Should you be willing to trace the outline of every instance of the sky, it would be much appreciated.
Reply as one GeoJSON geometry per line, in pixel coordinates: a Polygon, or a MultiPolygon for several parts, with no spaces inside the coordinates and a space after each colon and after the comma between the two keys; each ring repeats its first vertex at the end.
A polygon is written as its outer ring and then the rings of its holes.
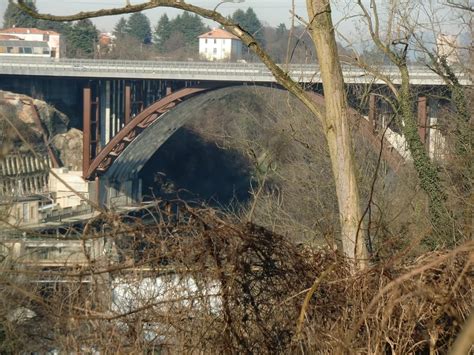
{"type": "MultiPolygon", "coordinates": [[[[306,18],[306,0],[246,0],[240,3],[222,3],[218,0],[185,0],[189,3],[213,10],[216,5],[220,3],[218,10],[224,15],[232,14],[237,9],[245,9],[252,7],[263,24],[275,27],[280,23],[284,23],[289,27],[291,19],[290,11],[292,3],[294,1],[296,13],[302,17],[306,18]]],[[[36,5],[40,12],[58,15],[64,15],[76,13],[80,11],[96,10],[103,8],[124,7],[126,0],[36,0],[36,5]]],[[[351,41],[357,42],[368,35],[366,26],[361,22],[359,17],[354,17],[341,21],[346,15],[358,12],[354,0],[332,0],[332,15],[338,31],[351,41]]],[[[143,12],[149,17],[153,28],[162,14],[167,13],[170,18],[175,17],[181,11],[167,8],[157,8],[143,12]]],[[[92,19],[98,29],[105,32],[111,31],[121,16],[110,16],[92,19]]],[[[442,32],[456,34],[460,33],[456,21],[450,23],[450,9],[443,5],[442,22],[446,29],[442,32]]],[[[0,0],[0,22],[3,18],[3,15],[9,0],[0,0]]],[[[447,0],[421,0],[425,4],[431,3],[437,6],[447,0]]],[[[133,5],[147,0],[131,0],[133,5]]],[[[409,4],[418,0],[398,0],[402,2],[405,1],[409,4]]],[[[218,25],[209,21],[205,22],[212,27],[218,25]]],[[[379,0],[380,4],[387,4],[386,0],[379,0]]],[[[344,42],[343,38],[339,35],[338,42],[344,42]]],[[[366,2],[370,0],[362,0],[366,2]]]]}
{"type": "MultiPolygon", "coordinates": [[[[261,21],[272,26],[276,26],[281,23],[290,24],[290,16],[289,11],[291,4],[291,0],[246,0],[241,3],[223,3],[217,9],[225,15],[231,14],[236,10],[240,8],[245,10],[249,7],[252,7],[261,21]]],[[[36,5],[40,11],[53,14],[69,14],[84,10],[93,10],[101,8],[118,7],[125,5],[125,0],[36,0],[36,5]]],[[[160,16],[166,12],[171,18],[180,12],[176,10],[160,8],[143,12],[150,18],[152,26],[156,25],[160,16]]],[[[92,20],[100,30],[111,31],[118,20],[120,16],[112,16],[92,20]]],[[[212,9],[221,1],[213,0],[188,0],[189,3],[212,9]]],[[[296,12],[305,15],[305,0],[295,0],[296,12]]],[[[0,9],[1,19],[8,4],[8,0],[0,0],[0,9]]],[[[141,2],[142,1],[132,0],[132,4],[141,2]]]]}

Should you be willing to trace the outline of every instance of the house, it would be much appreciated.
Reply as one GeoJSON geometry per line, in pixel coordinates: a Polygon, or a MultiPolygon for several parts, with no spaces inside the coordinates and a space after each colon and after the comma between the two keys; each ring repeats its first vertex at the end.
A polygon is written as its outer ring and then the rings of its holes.
{"type": "MultiPolygon", "coordinates": [[[[27,197],[16,197],[9,199],[4,199],[0,200],[0,214],[2,217],[6,217],[6,220],[10,226],[11,225],[21,226],[38,224],[40,219],[39,214],[39,207],[43,202],[40,196],[29,196],[27,197]]],[[[0,228],[4,228],[1,225],[0,228]]]]}
{"type": "Polygon", "coordinates": [[[44,57],[48,58],[51,56],[51,52],[47,42],[41,41],[29,41],[18,39],[17,40],[11,39],[4,40],[0,38],[0,56],[17,56],[28,57],[44,57]]]}
{"type": "Polygon", "coordinates": [[[49,174],[48,185],[49,191],[53,197],[58,206],[62,208],[67,208],[79,206],[84,200],[89,198],[89,183],[82,178],[82,171],[70,171],[66,168],[53,168],[49,174]]]}
{"type": "Polygon", "coordinates": [[[451,35],[439,34],[436,41],[437,49],[439,58],[444,57],[448,65],[453,65],[451,64],[459,63],[459,45],[456,37],[451,35]]]}
{"type": "MultiPolygon", "coordinates": [[[[31,53],[30,49],[24,50],[16,50],[10,49],[12,55],[27,54],[35,54],[32,49],[36,47],[42,48],[41,51],[43,55],[44,53],[43,49],[47,46],[49,50],[49,57],[58,58],[64,56],[65,50],[64,40],[60,33],[54,31],[46,30],[42,30],[35,28],[24,28],[14,27],[0,30],[0,36],[2,36],[2,42],[9,41],[15,41],[21,40],[29,43],[22,48],[31,48],[31,53]],[[12,51],[18,52],[16,54],[12,51]],[[5,38],[5,36],[10,38],[5,38]]],[[[20,43],[15,43],[15,46],[6,46],[13,48],[21,48],[20,43]]],[[[36,54],[39,54],[40,50],[38,49],[36,54]]],[[[8,44],[9,43],[3,43],[3,45],[8,44]]]]}
{"type": "Polygon", "coordinates": [[[240,59],[242,56],[242,44],[239,38],[232,34],[222,29],[214,29],[199,36],[199,53],[201,58],[212,61],[218,60],[225,61],[234,61],[240,59]]]}

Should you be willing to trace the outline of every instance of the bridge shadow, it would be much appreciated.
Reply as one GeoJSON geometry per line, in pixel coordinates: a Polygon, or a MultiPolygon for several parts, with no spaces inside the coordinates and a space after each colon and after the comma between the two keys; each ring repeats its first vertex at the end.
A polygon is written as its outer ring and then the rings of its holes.
{"type": "Polygon", "coordinates": [[[145,199],[150,199],[154,197],[159,197],[169,199],[178,197],[186,201],[203,201],[212,206],[228,206],[235,203],[245,203],[250,199],[249,190],[251,178],[251,167],[248,159],[236,150],[222,149],[214,142],[207,141],[194,131],[186,127],[182,127],[175,132],[153,155],[145,165],[139,175],[142,180],[142,189],[145,199]]]}

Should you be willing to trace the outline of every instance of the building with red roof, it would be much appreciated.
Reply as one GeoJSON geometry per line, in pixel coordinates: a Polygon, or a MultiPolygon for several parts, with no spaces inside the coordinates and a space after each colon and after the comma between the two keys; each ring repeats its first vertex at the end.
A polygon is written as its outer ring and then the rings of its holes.
{"type": "MultiPolygon", "coordinates": [[[[61,57],[65,53],[65,49],[64,42],[60,33],[54,31],[48,30],[43,30],[35,28],[26,28],[14,27],[0,30],[0,36],[6,36],[11,38],[2,38],[2,40],[22,40],[30,42],[41,42],[46,43],[49,48],[49,52],[51,57],[57,58],[61,57]]],[[[41,46],[45,46],[42,43],[41,46]]]]}
{"type": "Polygon", "coordinates": [[[242,57],[242,44],[239,38],[224,29],[214,29],[199,36],[199,53],[201,58],[212,61],[226,61],[237,60],[242,57]]]}

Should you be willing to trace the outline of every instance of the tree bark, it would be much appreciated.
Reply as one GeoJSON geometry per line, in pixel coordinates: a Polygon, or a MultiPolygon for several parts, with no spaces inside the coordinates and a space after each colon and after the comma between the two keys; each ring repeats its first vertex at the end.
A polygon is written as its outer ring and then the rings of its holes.
{"type": "Polygon", "coordinates": [[[307,0],[308,17],[310,21],[310,32],[316,48],[320,68],[325,100],[325,113],[323,125],[327,140],[335,182],[340,218],[342,244],[345,255],[357,262],[359,268],[364,268],[367,263],[367,251],[363,234],[360,229],[361,223],[361,212],[358,185],[356,179],[354,159],[348,116],[349,114],[341,65],[338,54],[329,0],[307,0]]]}

